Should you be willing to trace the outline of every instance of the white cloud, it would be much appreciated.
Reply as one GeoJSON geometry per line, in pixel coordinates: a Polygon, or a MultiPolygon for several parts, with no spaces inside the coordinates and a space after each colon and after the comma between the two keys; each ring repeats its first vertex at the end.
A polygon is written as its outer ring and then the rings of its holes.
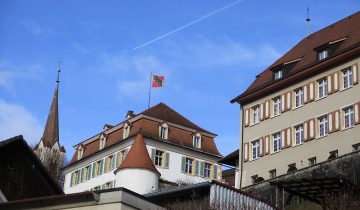
{"type": "Polygon", "coordinates": [[[28,140],[28,143],[33,145],[37,143],[41,137],[43,129],[38,119],[22,105],[17,104],[8,103],[0,98],[0,139],[2,140],[10,138],[17,135],[23,135],[24,139],[28,140]]]}

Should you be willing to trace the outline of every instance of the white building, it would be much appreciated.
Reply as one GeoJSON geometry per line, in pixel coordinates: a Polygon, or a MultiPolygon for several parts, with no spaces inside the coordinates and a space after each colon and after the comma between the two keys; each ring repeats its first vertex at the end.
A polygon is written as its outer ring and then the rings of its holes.
{"type": "Polygon", "coordinates": [[[195,183],[213,180],[221,180],[221,167],[217,163],[221,156],[217,149],[214,139],[216,135],[199,127],[163,103],[161,103],[136,115],[129,111],[125,121],[115,126],[105,125],[102,132],[90,138],[75,145],[76,151],[69,165],[63,168],[65,173],[64,192],[69,193],[80,192],[95,189],[105,189],[115,187],[116,178],[114,171],[121,165],[134,141],[137,134],[141,133],[144,139],[148,153],[157,170],[161,174],[160,181],[160,187],[164,187],[165,184],[172,184],[176,183],[180,184],[195,183]]]}

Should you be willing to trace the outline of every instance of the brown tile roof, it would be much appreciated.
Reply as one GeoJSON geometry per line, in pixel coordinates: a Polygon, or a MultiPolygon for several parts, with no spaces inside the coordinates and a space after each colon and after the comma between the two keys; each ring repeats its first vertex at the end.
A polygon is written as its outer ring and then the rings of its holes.
{"type": "Polygon", "coordinates": [[[147,169],[155,172],[159,174],[160,177],[160,174],[152,162],[149,155],[145,145],[144,139],[142,135],[143,134],[137,134],[135,140],[132,145],[130,149],[128,154],[124,160],[120,165],[117,170],[114,171],[115,175],[116,174],[118,170],[129,169],[127,168],[138,169],[147,169]]]}
{"type": "MultiPolygon", "coordinates": [[[[257,76],[254,82],[242,94],[231,100],[232,103],[237,102],[244,104],[268,94],[272,91],[277,91],[280,87],[271,86],[276,83],[283,84],[283,86],[288,86],[294,84],[289,80],[294,79],[298,79],[294,82],[299,82],[299,78],[294,76],[313,67],[322,65],[327,68],[326,63],[330,65],[333,58],[350,51],[358,50],[360,46],[360,12],[356,13],[322,29],[310,35],[302,40],[284,55],[257,76]],[[328,58],[321,61],[317,60],[316,48],[344,38],[346,39],[338,43],[334,53],[328,58]],[[292,68],[288,69],[286,75],[281,79],[274,81],[272,71],[277,66],[296,60],[297,59],[301,59],[293,64],[292,68]],[[269,87],[269,89],[264,89],[265,87],[269,87]]],[[[312,71],[312,74],[317,74],[324,70],[325,68],[312,71]]],[[[304,75],[301,79],[305,79],[311,75],[304,75]]],[[[349,56],[343,59],[348,59],[349,56]]]]}
{"type": "MultiPolygon", "coordinates": [[[[192,144],[192,140],[193,132],[169,125],[168,126],[168,139],[161,139],[159,136],[159,127],[160,123],[149,119],[141,118],[139,120],[132,122],[129,135],[126,139],[123,139],[123,128],[121,127],[115,130],[110,130],[111,132],[106,131],[107,135],[108,135],[104,149],[105,149],[131,138],[140,133],[140,128],[144,137],[153,139],[155,140],[180,146],[206,153],[217,156],[221,156],[217,148],[215,143],[214,138],[204,135],[202,135],[202,144],[201,149],[194,148],[192,144]]],[[[78,144],[84,144],[85,147],[83,155],[81,160],[82,160],[98,152],[99,152],[99,145],[101,132],[96,139],[88,143],[83,142],[78,144]]],[[[169,113],[174,113],[164,104],[157,104],[153,110],[154,112],[150,111],[145,113],[150,113],[153,117],[158,118],[164,120],[159,117],[167,117],[155,113],[160,113],[164,114],[169,113]],[[161,108],[169,110],[169,112],[165,112],[155,111],[161,108]]],[[[77,158],[77,150],[76,150],[68,166],[73,164],[78,161],[77,158]]],[[[171,120],[166,122],[172,122],[171,120]]],[[[142,114],[144,114],[145,110],[142,114]]]]}
{"type": "Polygon", "coordinates": [[[218,163],[220,163],[230,165],[235,167],[236,166],[236,162],[239,158],[239,149],[236,150],[219,160],[218,163]]]}

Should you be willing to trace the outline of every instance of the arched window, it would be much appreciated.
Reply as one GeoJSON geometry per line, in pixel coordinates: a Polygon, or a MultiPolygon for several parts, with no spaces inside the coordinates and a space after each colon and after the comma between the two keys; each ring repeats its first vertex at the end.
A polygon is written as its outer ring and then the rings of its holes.
{"type": "Polygon", "coordinates": [[[102,134],[100,137],[99,148],[100,150],[104,148],[106,143],[106,135],[102,134]]]}
{"type": "Polygon", "coordinates": [[[129,135],[131,126],[130,128],[130,125],[127,123],[126,122],[123,128],[123,139],[127,138],[129,135]]]}
{"type": "Polygon", "coordinates": [[[83,155],[84,149],[83,147],[79,146],[78,150],[77,159],[80,160],[81,159],[83,155]]]}
{"type": "Polygon", "coordinates": [[[193,147],[200,149],[201,147],[201,134],[199,133],[197,133],[193,135],[193,147]]]}

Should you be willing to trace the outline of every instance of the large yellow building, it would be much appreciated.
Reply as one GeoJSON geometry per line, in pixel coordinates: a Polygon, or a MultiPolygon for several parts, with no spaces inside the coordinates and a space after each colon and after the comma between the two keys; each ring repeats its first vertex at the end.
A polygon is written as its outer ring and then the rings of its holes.
{"type": "Polygon", "coordinates": [[[270,179],[287,172],[310,166],[351,152],[360,149],[360,127],[359,123],[360,93],[359,77],[360,51],[360,11],[352,15],[306,37],[273,64],[258,75],[255,80],[244,93],[233,99],[232,103],[238,102],[241,107],[241,146],[239,157],[240,174],[237,186],[244,187],[258,181],[270,179]]]}

